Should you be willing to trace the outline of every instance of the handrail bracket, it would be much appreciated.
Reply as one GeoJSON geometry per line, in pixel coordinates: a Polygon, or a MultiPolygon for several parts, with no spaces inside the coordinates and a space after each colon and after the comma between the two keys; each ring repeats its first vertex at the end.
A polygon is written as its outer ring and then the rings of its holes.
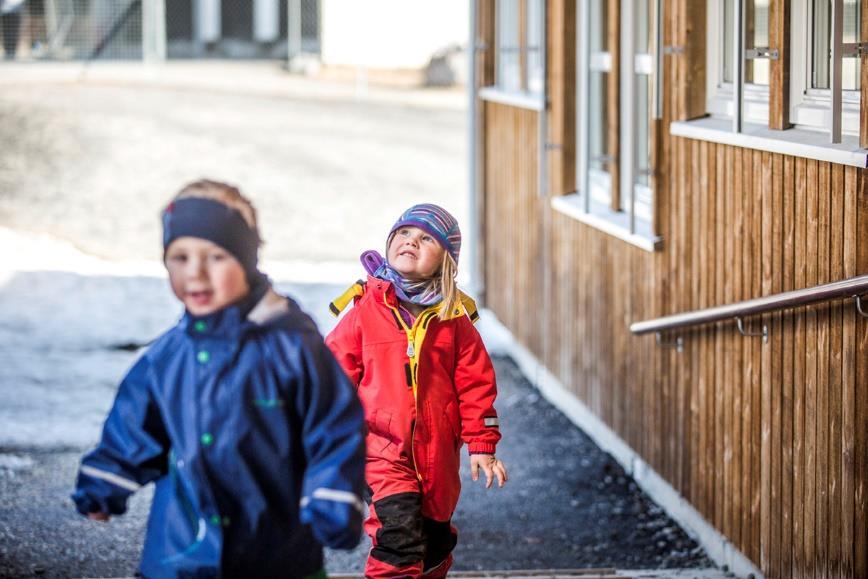
{"type": "Polygon", "coordinates": [[[761,332],[749,332],[745,330],[742,317],[736,316],[735,318],[738,330],[743,336],[748,337],[762,337],[763,344],[768,342],[768,328],[766,324],[763,324],[761,332]]]}
{"type": "Polygon", "coordinates": [[[861,316],[868,318],[868,313],[863,309],[861,300],[862,296],[858,294],[853,296],[855,300],[855,303],[857,311],[861,316]]]}
{"type": "Polygon", "coordinates": [[[657,345],[664,348],[674,348],[680,354],[683,350],[683,340],[681,336],[677,336],[674,341],[668,342],[663,341],[662,336],[662,332],[655,332],[656,341],[657,345]]]}

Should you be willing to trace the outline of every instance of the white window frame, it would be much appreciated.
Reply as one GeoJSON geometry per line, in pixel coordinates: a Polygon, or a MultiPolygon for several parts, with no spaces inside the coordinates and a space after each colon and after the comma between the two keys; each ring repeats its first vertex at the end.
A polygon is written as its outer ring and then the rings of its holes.
{"type": "MultiPolygon", "coordinates": [[[[814,89],[810,87],[812,0],[794,0],[791,7],[790,78],[789,82],[790,120],[795,128],[828,134],[832,125],[832,91],[828,89],[814,89]]],[[[723,81],[723,60],[724,0],[709,0],[707,19],[707,111],[711,117],[732,120],[736,106],[733,91],[734,84],[723,81]]],[[[744,84],[742,99],[742,122],[768,126],[769,117],[769,86],[744,84]]],[[[842,135],[859,138],[860,91],[842,91],[841,121],[842,135]]],[[[733,26],[736,34],[739,26],[733,26]]],[[[736,72],[740,69],[733,63],[736,72]]]]}
{"type": "MultiPolygon", "coordinates": [[[[709,0],[707,14],[707,57],[706,68],[707,94],[706,103],[707,111],[712,117],[732,119],[734,111],[734,83],[724,81],[724,39],[725,23],[725,4],[725,0],[709,0]]],[[[768,124],[770,95],[769,86],[745,83],[743,95],[743,120],[749,123],[768,124]]],[[[736,72],[739,68],[733,63],[736,72]]]]}
{"type": "MultiPolygon", "coordinates": [[[[517,9],[512,17],[512,23],[515,28],[515,39],[504,39],[504,32],[502,27],[504,11],[504,0],[496,0],[495,5],[495,31],[494,35],[495,45],[495,84],[501,91],[509,93],[518,93],[522,92],[521,88],[524,84],[521,67],[521,58],[520,54],[523,48],[520,44],[520,15],[517,9]],[[502,56],[505,51],[509,51],[515,58],[514,67],[507,69],[504,65],[502,56]],[[505,72],[511,73],[508,77],[505,72]]],[[[511,0],[510,4],[518,8],[521,0],[511,0]]]]}
{"type": "MultiPolygon", "coordinates": [[[[636,82],[636,75],[640,74],[650,77],[650,88],[648,96],[652,98],[657,88],[655,70],[654,53],[637,53],[635,44],[636,34],[636,26],[643,24],[638,22],[632,8],[622,12],[621,65],[621,80],[620,103],[621,121],[620,126],[621,162],[619,166],[621,189],[621,204],[623,208],[625,198],[629,200],[630,227],[631,232],[652,236],[653,210],[653,191],[651,187],[638,182],[635,141],[635,136],[639,134],[635,104],[636,82]],[[649,199],[647,204],[636,200],[643,198],[649,199]],[[623,122],[625,118],[629,118],[629,123],[623,122]]],[[[655,101],[645,132],[649,142],[650,152],[653,122],[659,111],[655,101]]],[[[648,15],[649,19],[656,18],[660,12],[656,10],[657,2],[653,2],[648,15]]],[[[659,45],[649,30],[649,43],[659,49],[659,45]]],[[[658,26],[653,26],[650,30],[657,30],[658,26]]]]}
{"type": "MultiPolygon", "coordinates": [[[[590,9],[588,15],[584,22],[583,38],[588,38],[587,42],[583,45],[584,51],[588,55],[586,63],[579,61],[582,65],[577,73],[582,77],[579,83],[581,90],[581,117],[582,121],[579,128],[581,144],[579,150],[581,155],[580,176],[583,176],[581,190],[590,192],[585,204],[587,211],[591,211],[591,207],[602,207],[608,209],[611,204],[611,178],[608,171],[604,171],[591,167],[590,150],[590,73],[602,73],[611,74],[612,70],[611,51],[595,52],[590,52],[590,9]]],[[[608,117],[601,120],[604,134],[608,131],[608,117]]],[[[604,151],[602,157],[608,157],[608,151],[604,151]]],[[[586,0],[587,5],[594,0],[586,0]]]]}
{"type": "MultiPolygon", "coordinates": [[[[815,89],[810,86],[811,73],[812,31],[811,20],[812,0],[794,0],[791,10],[791,38],[803,39],[801,43],[792,42],[790,77],[790,120],[799,128],[827,133],[831,122],[831,89],[815,89]]],[[[858,137],[859,130],[860,98],[859,91],[846,90],[842,92],[842,110],[841,114],[842,134],[858,137]]]]}
{"type": "Polygon", "coordinates": [[[552,199],[553,208],[625,241],[649,251],[660,249],[662,240],[652,232],[653,216],[653,196],[648,194],[652,189],[636,182],[633,140],[637,121],[632,100],[634,92],[634,77],[637,72],[651,76],[651,95],[655,102],[649,120],[648,136],[651,137],[651,123],[660,116],[659,97],[661,88],[658,73],[662,53],[660,46],[661,0],[656,0],[648,17],[656,19],[652,40],[657,52],[650,59],[644,54],[638,59],[634,53],[635,21],[632,9],[625,5],[620,12],[620,24],[621,32],[619,42],[620,65],[619,112],[619,163],[620,199],[630,199],[628,211],[613,211],[611,207],[611,181],[608,172],[590,169],[589,148],[589,89],[591,72],[611,72],[610,52],[596,54],[592,62],[590,51],[590,0],[581,0],[577,15],[577,67],[577,175],[578,193],[552,199]],[[639,194],[652,198],[645,215],[640,218],[637,214],[635,199],[639,194]]]}
{"type": "MultiPolygon", "coordinates": [[[[500,61],[501,47],[501,12],[503,5],[502,0],[496,0],[494,19],[495,25],[494,38],[495,70],[494,85],[479,89],[479,97],[484,100],[537,111],[544,111],[544,66],[542,58],[545,40],[544,0],[526,0],[527,12],[524,17],[528,26],[526,42],[534,40],[529,27],[535,23],[538,27],[536,36],[540,44],[536,49],[541,56],[537,67],[532,71],[531,46],[520,46],[520,31],[512,49],[518,54],[525,52],[525,65],[523,69],[520,64],[521,58],[518,58],[518,78],[509,83],[504,82],[500,61]],[[538,13],[532,15],[535,8],[538,13]]],[[[521,14],[515,13],[515,21],[520,30],[521,14]]],[[[515,5],[520,7],[520,2],[516,0],[515,5]]]]}
{"type": "Polygon", "coordinates": [[[544,49],[542,45],[545,41],[545,10],[544,3],[548,0],[527,0],[527,44],[524,48],[526,52],[525,84],[529,94],[543,96],[545,73],[544,66],[544,49]],[[540,46],[533,46],[533,42],[537,42],[540,46]]]}

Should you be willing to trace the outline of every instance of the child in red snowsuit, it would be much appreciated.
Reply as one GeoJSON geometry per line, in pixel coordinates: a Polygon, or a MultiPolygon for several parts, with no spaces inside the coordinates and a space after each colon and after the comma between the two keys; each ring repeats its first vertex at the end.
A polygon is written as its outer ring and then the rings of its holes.
{"type": "Polygon", "coordinates": [[[361,255],[369,275],[366,283],[357,283],[330,306],[336,316],[353,298],[356,303],[325,340],[357,388],[363,404],[368,429],[366,479],[372,493],[369,516],[364,525],[373,542],[366,567],[366,577],[444,577],[453,562],[451,552],[457,543],[457,532],[450,522],[460,493],[460,446],[469,445],[472,479],[477,481],[479,469],[484,471],[488,488],[496,477],[500,487],[508,480],[505,465],[495,457],[495,447],[501,436],[495,407],[496,385],[492,363],[473,323],[477,316],[473,301],[458,290],[455,281],[461,236],[456,220],[445,210],[433,204],[421,204],[406,210],[389,232],[386,261],[374,250],[361,255]]]}

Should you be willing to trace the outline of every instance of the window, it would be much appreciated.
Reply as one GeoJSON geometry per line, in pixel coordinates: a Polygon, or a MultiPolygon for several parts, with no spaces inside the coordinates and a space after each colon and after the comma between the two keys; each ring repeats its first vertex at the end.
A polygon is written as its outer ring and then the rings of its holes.
{"type": "MultiPolygon", "coordinates": [[[[811,24],[810,89],[830,89],[831,76],[830,71],[832,65],[831,54],[831,0],[812,0],[810,4],[811,12],[811,24]]],[[[855,0],[843,0],[843,43],[848,44],[859,42],[861,4],[855,0]]],[[[842,61],[843,75],[842,73],[843,91],[858,91],[860,87],[858,60],[854,54],[845,54],[842,61]]]]}
{"type": "Polygon", "coordinates": [[[497,45],[496,66],[496,85],[507,92],[516,92],[520,90],[522,85],[520,61],[519,10],[518,12],[519,0],[498,0],[496,7],[496,18],[497,24],[495,36],[497,45]]]}
{"type": "MultiPolygon", "coordinates": [[[[828,132],[832,121],[832,69],[835,63],[832,58],[832,0],[802,0],[793,6],[792,37],[804,39],[800,46],[794,43],[791,83],[791,119],[800,127],[828,132]]],[[[845,49],[841,59],[842,76],[841,83],[841,128],[844,135],[858,136],[859,125],[860,81],[860,61],[853,47],[860,39],[861,6],[859,0],[842,0],[843,16],[842,39],[845,49]]]]}
{"type": "Polygon", "coordinates": [[[631,49],[632,83],[629,87],[632,92],[625,101],[632,106],[632,131],[625,135],[625,142],[632,141],[631,173],[624,176],[632,185],[631,207],[628,203],[622,203],[622,210],[633,212],[636,220],[649,226],[652,220],[651,157],[651,122],[656,112],[652,97],[654,93],[652,84],[654,67],[652,39],[652,18],[651,3],[646,0],[635,0],[633,15],[633,41],[631,49]]]}
{"type": "Polygon", "coordinates": [[[526,0],[527,4],[527,77],[526,86],[529,93],[536,94],[542,94],[544,89],[543,85],[544,79],[544,68],[542,47],[544,26],[543,17],[544,11],[543,0],[526,0]]]}
{"type": "MultiPolygon", "coordinates": [[[[798,128],[829,132],[836,118],[845,134],[858,136],[859,124],[860,72],[857,44],[860,40],[861,0],[842,0],[842,18],[841,95],[842,105],[839,112],[833,112],[834,91],[832,85],[834,58],[833,0],[792,0],[790,11],[790,53],[789,118],[798,128]]],[[[741,96],[742,118],[745,122],[769,124],[769,91],[784,91],[783,87],[770,87],[770,60],[779,58],[775,47],[770,47],[770,25],[771,0],[711,0],[708,5],[708,23],[707,111],[713,116],[732,119],[736,112],[735,76],[740,64],[743,69],[743,87],[741,96]],[[740,63],[734,62],[740,29],[743,33],[743,57],[740,63]],[[741,13],[743,26],[736,26],[736,15],[741,13]]]]}
{"type": "Polygon", "coordinates": [[[578,195],[552,200],[555,208],[647,249],[653,249],[659,240],[653,235],[652,138],[652,124],[657,114],[656,59],[656,34],[659,3],[654,0],[583,0],[578,11],[577,120],[578,156],[577,171],[578,195]]]}
{"type": "MultiPolygon", "coordinates": [[[[758,58],[757,49],[769,47],[769,0],[748,0],[744,2],[745,16],[745,45],[747,62],[745,64],[745,83],[750,85],[763,86],[769,86],[769,60],[764,58],[758,58]]],[[[723,50],[724,68],[723,82],[732,84],[733,78],[734,6],[734,0],[725,0],[723,4],[725,29],[723,50]]]]}
{"type": "MultiPolygon", "coordinates": [[[[708,6],[708,24],[709,44],[707,69],[708,95],[707,111],[712,115],[732,118],[734,109],[734,77],[736,70],[734,59],[736,35],[735,16],[736,0],[712,0],[708,6]]],[[[769,99],[769,59],[766,53],[769,45],[769,0],[741,0],[744,17],[745,58],[742,62],[744,78],[743,99],[743,117],[746,122],[768,123],[769,99]]]]}
{"type": "Polygon", "coordinates": [[[612,67],[611,55],[608,49],[608,0],[590,0],[589,15],[589,59],[586,77],[588,85],[587,102],[587,183],[586,188],[593,202],[606,206],[612,206],[611,181],[609,171],[611,166],[616,168],[615,159],[609,152],[608,130],[609,126],[609,77],[612,67]]]}
{"type": "Polygon", "coordinates": [[[544,68],[542,45],[544,36],[543,31],[543,0],[497,0],[495,10],[496,75],[495,84],[501,91],[509,93],[518,93],[541,96],[543,92],[544,68]],[[519,17],[523,7],[526,11],[525,18],[519,17]]]}

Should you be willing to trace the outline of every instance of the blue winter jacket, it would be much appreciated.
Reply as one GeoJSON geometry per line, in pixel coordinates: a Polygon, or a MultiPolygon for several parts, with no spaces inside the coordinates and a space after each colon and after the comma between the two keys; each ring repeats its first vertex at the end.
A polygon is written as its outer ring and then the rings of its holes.
{"type": "Polygon", "coordinates": [[[150,481],[156,482],[140,571],[147,577],[306,577],[323,569],[321,543],[334,548],[352,548],[359,542],[363,510],[364,456],[363,412],[354,390],[311,321],[292,301],[269,291],[245,317],[243,306],[233,306],[201,319],[187,315],[148,349],[123,380],[96,449],[84,456],[73,498],[80,513],[124,514],[128,496],[150,481]]]}

